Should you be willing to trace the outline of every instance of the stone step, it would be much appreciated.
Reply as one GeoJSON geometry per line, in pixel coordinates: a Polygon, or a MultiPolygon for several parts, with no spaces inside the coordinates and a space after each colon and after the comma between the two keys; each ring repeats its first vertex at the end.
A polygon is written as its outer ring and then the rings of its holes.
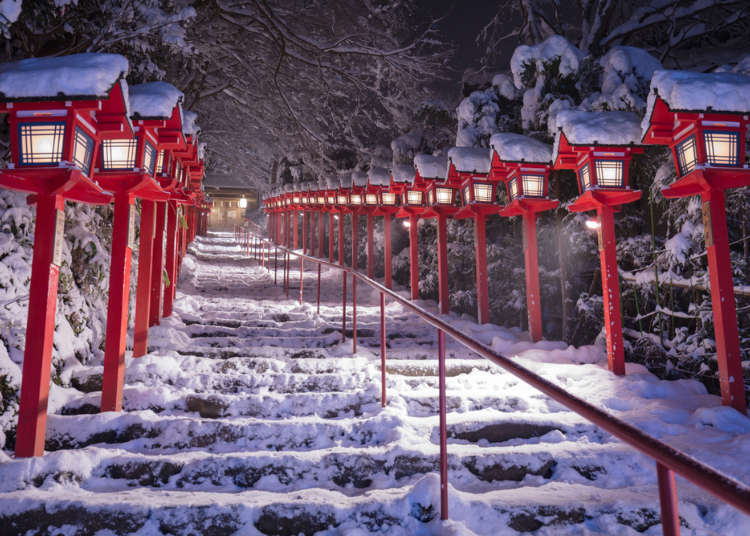
{"type": "MultiPolygon", "coordinates": [[[[73,534],[65,526],[80,527],[78,534],[118,534],[141,533],[196,534],[220,536],[242,533],[272,536],[312,536],[317,533],[342,534],[386,533],[395,536],[407,536],[419,533],[440,533],[439,510],[439,481],[437,475],[428,475],[415,484],[387,490],[376,490],[357,495],[321,488],[312,488],[292,494],[261,491],[247,491],[228,494],[194,491],[187,493],[144,488],[108,493],[95,493],[71,490],[62,495],[55,488],[7,493],[0,496],[0,523],[14,534],[36,534],[41,526],[53,533],[73,534]]],[[[658,533],[660,516],[655,485],[637,487],[627,490],[592,490],[590,486],[552,482],[542,487],[501,490],[477,494],[450,489],[450,510],[454,534],[503,536],[540,531],[545,534],[619,534],[658,533]]],[[[713,534],[711,521],[719,508],[710,502],[698,500],[700,508],[690,507],[696,499],[691,497],[691,503],[681,504],[683,535],[713,534]]]]}

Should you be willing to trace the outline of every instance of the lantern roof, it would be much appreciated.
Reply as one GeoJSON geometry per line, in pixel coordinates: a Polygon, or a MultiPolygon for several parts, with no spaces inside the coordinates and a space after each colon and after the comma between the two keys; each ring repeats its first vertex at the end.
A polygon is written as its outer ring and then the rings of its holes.
{"type": "Polygon", "coordinates": [[[362,172],[358,171],[353,171],[351,177],[353,186],[358,187],[367,187],[368,177],[367,173],[362,172]]]}
{"type": "Polygon", "coordinates": [[[128,71],[128,60],[119,54],[83,53],[65,56],[34,58],[25,59],[0,65],[0,100],[48,100],[106,98],[113,87],[128,71]]]}
{"type": "Polygon", "coordinates": [[[169,83],[161,81],[152,82],[135,85],[129,88],[129,96],[131,112],[135,119],[160,119],[165,120],[171,118],[174,108],[182,102],[183,98],[183,93],[169,83]]]}
{"type": "Polygon", "coordinates": [[[398,183],[405,184],[403,183],[413,184],[415,177],[415,169],[413,165],[401,164],[395,164],[391,171],[391,176],[394,183],[398,183]]]}
{"type": "Polygon", "coordinates": [[[443,156],[435,156],[424,154],[417,154],[414,158],[414,163],[418,173],[422,179],[436,179],[445,180],[447,176],[448,158],[443,156]]]}
{"type": "Polygon", "coordinates": [[[502,132],[494,134],[490,139],[490,145],[492,149],[502,161],[507,162],[552,163],[552,148],[551,146],[533,138],[519,134],[502,132]]]}
{"type": "Polygon", "coordinates": [[[379,167],[375,166],[370,168],[368,176],[370,186],[389,186],[390,182],[391,174],[389,170],[383,167],[379,167]]]}
{"type": "Polygon", "coordinates": [[[639,118],[635,113],[622,111],[594,112],[565,110],[559,113],[556,120],[558,127],[553,150],[553,159],[558,160],[562,138],[569,146],[625,146],[639,144],[641,137],[641,131],[639,118]]]}
{"type": "Polygon", "coordinates": [[[475,173],[480,173],[485,174],[489,172],[491,160],[489,150],[485,148],[471,147],[453,147],[448,152],[448,159],[453,165],[458,172],[475,173]]]}

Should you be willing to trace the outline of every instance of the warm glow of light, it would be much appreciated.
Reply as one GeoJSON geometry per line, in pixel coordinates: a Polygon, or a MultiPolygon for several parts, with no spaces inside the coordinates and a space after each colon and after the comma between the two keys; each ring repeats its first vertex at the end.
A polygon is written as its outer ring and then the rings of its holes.
{"type": "Polygon", "coordinates": [[[624,161],[614,160],[596,160],[596,175],[597,185],[605,187],[624,187],[624,161]]]}
{"type": "Polygon", "coordinates": [[[300,196],[293,196],[293,203],[295,204],[299,204],[300,202],[300,196]]]}
{"type": "Polygon", "coordinates": [[[328,204],[332,204],[331,205],[335,204],[335,196],[331,195],[329,195],[328,198],[328,204]]]}
{"type": "Polygon", "coordinates": [[[337,201],[339,205],[343,205],[347,204],[347,196],[345,195],[341,194],[337,196],[337,201]]]}
{"type": "Polygon", "coordinates": [[[738,154],[739,148],[739,137],[737,132],[729,132],[705,131],[704,136],[707,162],[709,165],[728,166],[739,166],[738,154]]]}
{"type": "Polygon", "coordinates": [[[324,204],[325,204],[325,200],[324,196],[318,196],[317,199],[317,204],[321,205],[324,204]]]}
{"type": "Polygon", "coordinates": [[[239,201],[239,207],[243,209],[247,208],[247,199],[243,197],[239,201]]]}
{"type": "Polygon", "coordinates": [[[334,220],[338,220],[339,218],[338,214],[335,214],[334,216],[334,220]]]}
{"type": "Polygon", "coordinates": [[[407,204],[412,205],[421,205],[423,197],[423,192],[418,190],[408,190],[407,193],[407,204]]]}
{"type": "Polygon", "coordinates": [[[387,192],[382,192],[381,195],[382,204],[385,205],[391,206],[395,206],[396,204],[396,195],[395,193],[387,192]]]}
{"type": "Polygon", "coordinates": [[[448,205],[452,204],[453,200],[453,194],[454,190],[452,188],[442,187],[436,187],[435,190],[437,199],[437,203],[443,205],[448,205]]]}
{"type": "Polygon", "coordinates": [[[592,218],[591,219],[587,219],[585,223],[586,227],[591,230],[598,230],[601,226],[601,224],[599,220],[592,218]]]}
{"type": "Polygon", "coordinates": [[[103,169],[131,169],[135,167],[136,147],[136,140],[104,140],[102,143],[103,165],[103,169]]]}
{"type": "Polygon", "coordinates": [[[377,205],[377,195],[375,194],[368,194],[370,193],[366,194],[366,204],[369,205],[377,205]]]}
{"type": "Polygon", "coordinates": [[[517,198],[519,194],[518,185],[518,177],[514,178],[508,183],[511,201],[517,198]]]}
{"type": "Polygon", "coordinates": [[[524,196],[541,197],[544,195],[544,175],[530,174],[522,174],[522,187],[524,196]]]}
{"type": "Polygon", "coordinates": [[[362,199],[361,195],[357,194],[351,194],[351,199],[350,203],[353,205],[361,205],[362,203],[362,199]]]}
{"type": "Polygon", "coordinates": [[[407,219],[406,218],[403,222],[403,226],[406,228],[410,228],[411,224],[411,222],[407,219]]]}
{"type": "MultiPolygon", "coordinates": [[[[493,189],[491,184],[481,183],[473,183],[474,197],[475,202],[491,203],[493,201],[492,197],[492,193],[493,189]]],[[[469,193],[467,188],[466,195],[469,193]]]]}
{"type": "Polygon", "coordinates": [[[65,130],[65,124],[61,122],[52,124],[23,124],[19,125],[21,141],[21,164],[51,164],[59,162],[62,158],[63,141],[65,130]]]}

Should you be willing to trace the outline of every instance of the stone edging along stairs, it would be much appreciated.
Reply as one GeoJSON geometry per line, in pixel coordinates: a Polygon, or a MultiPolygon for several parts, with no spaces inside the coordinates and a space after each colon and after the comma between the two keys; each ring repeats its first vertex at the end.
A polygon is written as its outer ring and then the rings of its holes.
{"type": "MultiPolygon", "coordinates": [[[[318,318],[312,306],[285,299],[270,273],[240,255],[229,236],[198,238],[184,264],[174,315],[152,330],[150,354],[128,362],[123,413],[97,414],[100,382],[96,368],[78,376],[73,384],[81,391],[56,415],[50,415],[46,455],[40,459],[7,460],[0,464],[0,534],[125,535],[129,534],[274,535],[439,534],[437,383],[434,333],[402,311],[389,312],[388,406],[381,409],[377,307],[359,306],[360,350],[355,357],[340,339],[335,276],[323,281],[325,299],[318,318]]],[[[522,385],[518,380],[457,347],[449,346],[448,366],[450,505],[452,534],[658,534],[660,530],[653,464],[582,419],[522,385]]],[[[698,508],[681,508],[687,535],[703,526],[698,508]]]]}

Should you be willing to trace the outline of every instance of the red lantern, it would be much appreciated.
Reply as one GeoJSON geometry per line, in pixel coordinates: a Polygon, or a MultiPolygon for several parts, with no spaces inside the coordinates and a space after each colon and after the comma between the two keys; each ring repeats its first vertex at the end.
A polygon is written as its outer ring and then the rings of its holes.
{"type": "Polygon", "coordinates": [[[526,136],[510,133],[500,133],[492,136],[491,141],[492,151],[492,168],[490,176],[505,183],[509,202],[498,214],[508,217],[521,215],[523,219],[523,248],[524,252],[528,319],[530,339],[535,342],[543,337],[541,300],[538,270],[538,252],[536,226],[537,213],[555,208],[560,202],[548,198],[549,186],[549,177],[552,167],[552,149],[547,145],[526,136]]]}
{"type": "Polygon", "coordinates": [[[750,107],[750,77],[734,73],[700,73],[680,71],[658,71],[653,75],[644,128],[643,143],[670,146],[678,179],[662,192],[667,199],[701,195],[703,220],[711,286],[713,316],[722,401],[743,413],[747,411],[743,381],[743,376],[725,206],[725,190],[750,185],[746,141],[748,131],[750,107]]]}
{"type": "Polygon", "coordinates": [[[16,444],[16,457],[40,456],[44,449],[56,302],[64,236],[64,208],[66,200],[107,204],[112,197],[91,179],[102,136],[132,136],[131,126],[125,113],[126,96],[122,76],[129,67],[123,56],[108,54],[80,54],[66,57],[29,59],[3,65],[0,75],[0,111],[9,114],[11,163],[7,169],[0,171],[0,186],[30,193],[29,201],[37,206],[26,338],[16,444]]]}
{"type": "Polygon", "coordinates": [[[576,171],[581,195],[568,209],[575,212],[597,210],[599,226],[599,246],[601,265],[605,325],[607,336],[607,349],[609,368],[616,374],[625,374],[619,283],[614,222],[614,207],[640,199],[641,192],[631,190],[628,184],[628,168],[632,155],[643,152],[642,148],[632,145],[640,141],[640,128],[637,116],[629,112],[592,112],[564,111],[557,115],[557,123],[560,129],[556,138],[553,154],[556,169],[571,169],[576,171]]]}

